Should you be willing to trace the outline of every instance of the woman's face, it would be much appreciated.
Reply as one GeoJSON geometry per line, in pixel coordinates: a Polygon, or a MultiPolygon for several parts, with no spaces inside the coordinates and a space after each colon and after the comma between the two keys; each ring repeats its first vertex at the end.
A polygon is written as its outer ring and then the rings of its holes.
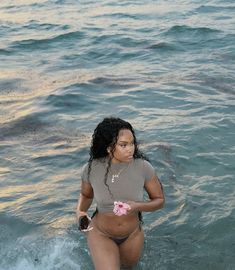
{"type": "Polygon", "coordinates": [[[124,130],[120,130],[118,136],[116,145],[115,145],[113,153],[110,153],[110,157],[111,157],[113,163],[125,162],[129,162],[133,159],[133,155],[135,150],[134,139],[133,135],[131,131],[127,129],[122,129],[124,130]]]}

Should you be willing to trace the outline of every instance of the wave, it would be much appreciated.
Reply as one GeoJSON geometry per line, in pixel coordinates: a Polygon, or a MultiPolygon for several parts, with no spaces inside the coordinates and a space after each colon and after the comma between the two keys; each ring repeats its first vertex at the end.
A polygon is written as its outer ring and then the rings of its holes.
{"type": "Polygon", "coordinates": [[[38,116],[34,115],[28,115],[26,116],[18,119],[6,124],[2,124],[0,128],[0,137],[2,140],[7,139],[10,137],[15,137],[29,133],[31,133],[42,132],[46,125],[38,116]]]}
{"type": "Polygon", "coordinates": [[[19,50],[35,50],[39,49],[41,50],[46,49],[44,50],[48,49],[48,46],[54,46],[52,45],[58,46],[58,43],[63,42],[73,42],[80,39],[84,37],[84,33],[80,31],[74,31],[76,32],[71,32],[65,33],[48,38],[40,39],[29,39],[12,42],[9,46],[10,49],[19,50]]]}
{"type": "Polygon", "coordinates": [[[0,213],[0,243],[6,242],[7,241],[11,241],[12,237],[15,237],[27,235],[30,232],[34,230],[36,226],[38,225],[31,222],[28,222],[24,220],[19,217],[12,216],[8,214],[4,213],[0,213]]]}
{"type": "Polygon", "coordinates": [[[160,42],[153,44],[147,47],[147,49],[156,50],[165,51],[169,52],[170,51],[185,51],[184,49],[179,46],[176,46],[175,44],[168,42],[160,42]]]}
{"type": "Polygon", "coordinates": [[[194,12],[201,13],[221,13],[226,12],[226,13],[230,12],[234,12],[235,8],[235,6],[230,5],[224,6],[221,5],[217,6],[206,5],[202,5],[194,10],[196,11],[194,12]]]}
{"type": "Polygon", "coordinates": [[[28,90],[24,87],[22,87],[22,83],[24,82],[24,79],[20,78],[13,78],[9,79],[3,79],[1,80],[0,89],[1,92],[0,97],[3,96],[3,97],[10,93],[19,92],[23,93],[21,92],[28,90]]]}
{"type": "Polygon", "coordinates": [[[5,9],[9,11],[18,11],[18,12],[22,10],[26,11],[25,10],[25,8],[38,8],[44,6],[43,3],[38,3],[38,1],[35,1],[35,3],[26,4],[22,4],[22,3],[18,5],[16,4],[17,5],[10,4],[6,4],[6,5],[1,7],[1,9],[5,9]]]}
{"type": "Polygon", "coordinates": [[[81,269],[87,269],[87,265],[92,270],[91,261],[88,252],[84,247],[85,241],[84,236],[78,233],[77,229],[72,220],[69,223],[67,229],[60,234],[59,230],[42,223],[36,224],[30,221],[26,221],[18,217],[0,213],[0,270],[38,270],[43,269],[47,270],[62,269],[74,270],[81,269]]]}
{"type": "Polygon", "coordinates": [[[68,25],[64,25],[49,23],[38,23],[38,22],[34,20],[30,20],[26,25],[22,26],[22,29],[26,29],[39,31],[43,30],[44,31],[53,31],[64,30],[64,31],[69,29],[71,27],[68,25]]]}
{"type": "MultiPolygon", "coordinates": [[[[139,46],[144,45],[146,44],[146,40],[138,39],[134,37],[128,36],[121,34],[105,34],[97,36],[96,35],[93,39],[92,37],[92,44],[95,45],[106,44],[110,44],[110,43],[119,45],[126,48],[136,47],[139,46]]],[[[106,50],[107,52],[107,49],[106,50]]]]}
{"type": "Polygon", "coordinates": [[[11,51],[8,49],[0,49],[0,55],[5,55],[10,56],[11,55],[11,51]]]}
{"type": "Polygon", "coordinates": [[[101,17],[102,18],[106,18],[106,17],[114,19],[118,18],[125,19],[130,19],[139,20],[140,15],[138,14],[131,14],[119,12],[113,12],[109,14],[103,14],[95,16],[96,19],[97,17],[97,19],[101,17]]]}
{"type": "Polygon", "coordinates": [[[220,30],[207,27],[192,27],[185,25],[175,25],[164,32],[160,35],[164,38],[169,39],[174,41],[174,46],[178,49],[183,50],[188,52],[192,50],[192,49],[196,50],[204,48],[211,48],[218,47],[222,45],[225,34],[220,30]]]}
{"type": "Polygon", "coordinates": [[[75,94],[69,93],[67,94],[52,94],[47,97],[45,102],[46,102],[47,105],[51,105],[55,107],[59,108],[63,110],[72,110],[81,111],[79,110],[85,111],[90,110],[96,103],[97,105],[97,101],[96,99],[84,94],[75,94]]]}
{"type": "Polygon", "coordinates": [[[89,257],[86,251],[81,249],[78,240],[66,237],[46,238],[41,236],[37,236],[36,231],[35,233],[24,237],[20,237],[15,241],[10,244],[5,242],[5,247],[1,249],[0,262],[0,270],[38,270],[42,269],[47,270],[61,269],[76,270],[87,268],[81,268],[82,264],[83,266],[89,265],[91,270],[91,262],[88,261],[89,257]]]}
{"type": "Polygon", "coordinates": [[[178,34],[184,35],[193,34],[202,35],[206,34],[206,35],[210,34],[214,34],[222,32],[221,31],[217,29],[214,29],[206,27],[192,27],[185,25],[176,25],[172,27],[165,32],[165,35],[180,35],[178,34]]]}
{"type": "Polygon", "coordinates": [[[112,87],[112,89],[126,89],[136,87],[138,86],[138,84],[135,79],[131,78],[125,78],[105,77],[97,77],[89,81],[91,83],[96,85],[100,85],[104,86],[108,88],[108,87],[112,87]]]}

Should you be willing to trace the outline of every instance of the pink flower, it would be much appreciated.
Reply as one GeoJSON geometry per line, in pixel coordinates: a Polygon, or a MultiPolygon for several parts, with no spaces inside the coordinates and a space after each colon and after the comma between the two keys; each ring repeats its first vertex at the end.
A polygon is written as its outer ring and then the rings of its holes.
{"type": "Polygon", "coordinates": [[[115,201],[114,203],[114,207],[113,212],[116,213],[114,214],[118,216],[125,215],[127,214],[127,210],[130,210],[131,208],[129,204],[119,201],[115,201]]]}

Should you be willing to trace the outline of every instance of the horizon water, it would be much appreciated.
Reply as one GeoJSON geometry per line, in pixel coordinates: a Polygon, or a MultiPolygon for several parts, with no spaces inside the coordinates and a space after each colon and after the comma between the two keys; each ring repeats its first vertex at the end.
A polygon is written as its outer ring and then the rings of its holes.
{"type": "Polygon", "coordinates": [[[78,232],[75,217],[75,209],[80,189],[80,176],[81,168],[88,158],[91,135],[98,122],[110,115],[123,118],[134,126],[141,150],[149,157],[164,187],[166,203],[162,210],[143,214],[145,235],[143,255],[135,270],[235,270],[235,163],[235,74],[235,2],[230,0],[196,1],[183,0],[157,1],[121,1],[105,0],[101,1],[49,0],[2,0],[0,4],[0,270],[79,270],[93,270],[84,235],[78,232]]]}

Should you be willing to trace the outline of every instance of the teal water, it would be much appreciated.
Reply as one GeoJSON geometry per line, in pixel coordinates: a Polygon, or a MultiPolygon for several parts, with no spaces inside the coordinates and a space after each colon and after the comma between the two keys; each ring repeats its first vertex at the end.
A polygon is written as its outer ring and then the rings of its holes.
{"type": "Polygon", "coordinates": [[[173,1],[121,1],[105,0],[101,1],[49,0],[2,0],[0,4],[0,270],[12,270],[93,269],[84,236],[78,233],[74,213],[80,186],[80,170],[87,159],[91,134],[96,125],[104,116],[111,115],[121,117],[131,122],[136,130],[142,149],[149,157],[156,169],[165,189],[166,201],[165,208],[157,213],[144,213],[146,239],[143,255],[136,270],[235,270],[235,161],[235,28],[235,2],[230,0],[194,1],[185,0],[173,1]]]}

